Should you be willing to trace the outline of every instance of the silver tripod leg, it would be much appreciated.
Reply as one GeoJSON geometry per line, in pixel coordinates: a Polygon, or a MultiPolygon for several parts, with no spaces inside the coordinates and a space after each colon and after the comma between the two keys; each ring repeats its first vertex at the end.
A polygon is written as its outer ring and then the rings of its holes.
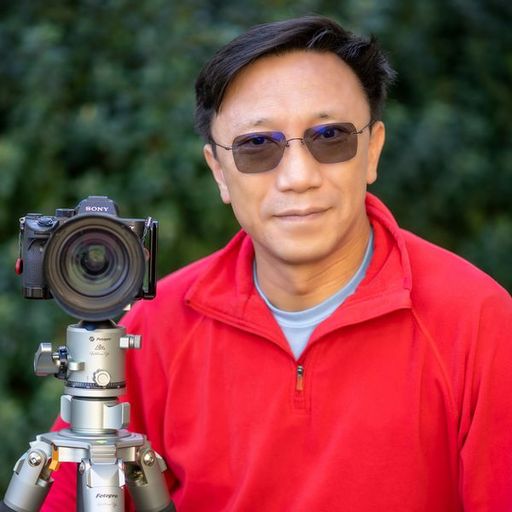
{"type": "Polygon", "coordinates": [[[135,464],[127,464],[126,469],[126,481],[128,489],[135,505],[136,512],[151,512],[155,511],[170,512],[175,510],[173,505],[169,498],[169,493],[162,473],[166,470],[166,464],[161,456],[151,449],[149,442],[146,440],[144,445],[138,452],[138,459],[135,464]]]}
{"type": "Polygon", "coordinates": [[[13,475],[10,482],[2,504],[0,504],[0,510],[10,510],[18,512],[27,512],[38,511],[42,505],[52,485],[52,481],[50,477],[51,471],[50,467],[52,452],[51,446],[44,442],[38,440],[31,443],[31,447],[18,461],[13,470],[13,475]]]}
{"type": "Polygon", "coordinates": [[[77,512],[93,512],[99,510],[106,512],[115,512],[124,511],[124,492],[125,478],[122,460],[114,458],[113,460],[94,461],[95,457],[93,455],[91,459],[83,459],[78,467],[77,484],[77,512]]]}

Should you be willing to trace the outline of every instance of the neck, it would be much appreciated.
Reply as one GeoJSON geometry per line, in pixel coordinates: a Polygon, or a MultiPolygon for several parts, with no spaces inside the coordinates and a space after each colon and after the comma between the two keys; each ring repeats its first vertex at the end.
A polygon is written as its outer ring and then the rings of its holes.
{"type": "Polygon", "coordinates": [[[281,260],[277,260],[255,248],[256,270],[259,284],[268,299],[275,307],[287,311],[299,311],[310,308],[322,302],[335,293],[348,283],[359,268],[363,260],[370,234],[370,225],[368,220],[364,229],[356,236],[347,241],[343,247],[327,258],[316,261],[291,264],[281,260]]]}

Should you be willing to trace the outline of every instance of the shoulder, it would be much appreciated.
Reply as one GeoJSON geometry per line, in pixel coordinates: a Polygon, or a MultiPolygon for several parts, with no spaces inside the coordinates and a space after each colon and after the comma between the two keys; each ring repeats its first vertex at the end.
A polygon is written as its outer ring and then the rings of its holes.
{"type": "Polygon", "coordinates": [[[442,315],[447,315],[451,317],[461,314],[468,316],[476,314],[484,308],[497,308],[509,313],[512,309],[512,300],[509,293],[490,276],[463,258],[451,252],[425,240],[407,231],[402,230],[405,241],[410,262],[412,281],[412,289],[411,294],[413,302],[421,313],[427,315],[437,312],[442,315]]]}

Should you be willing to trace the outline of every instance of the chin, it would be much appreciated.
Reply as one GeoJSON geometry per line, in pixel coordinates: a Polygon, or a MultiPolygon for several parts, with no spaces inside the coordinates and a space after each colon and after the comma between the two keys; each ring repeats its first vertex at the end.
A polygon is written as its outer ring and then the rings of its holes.
{"type": "Polygon", "coordinates": [[[286,244],[286,247],[275,248],[275,250],[270,251],[274,258],[285,264],[296,265],[300,265],[313,264],[328,259],[331,253],[328,249],[317,244],[308,244],[304,242],[299,244],[286,244]]]}

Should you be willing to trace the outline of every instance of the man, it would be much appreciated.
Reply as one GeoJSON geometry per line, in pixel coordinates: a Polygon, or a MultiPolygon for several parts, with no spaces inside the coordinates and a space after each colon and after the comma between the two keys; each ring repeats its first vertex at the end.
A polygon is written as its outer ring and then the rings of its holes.
{"type": "MultiPolygon", "coordinates": [[[[144,349],[128,357],[128,399],[132,404],[132,430],[145,433],[169,465],[168,482],[178,511],[299,511],[403,512],[512,511],[512,302],[508,293],[469,263],[400,229],[386,207],[365,189],[374,182],[386,133],[381,114],[392,70],[374,41],[361,39],[323,17],[307,17],[255,27],[221,49],[203,69],[197,81],[197,127],[207,142],[203,151],[224,202],[230,203],[242,229],[224,249],[161,280],[156,300],[137,304],[123,321],[129,331],[144,334],[144,349]]],[[[72,488],[67,469],[55,473],[56,482],[44,510],[72,510],[72,488]]]]}

